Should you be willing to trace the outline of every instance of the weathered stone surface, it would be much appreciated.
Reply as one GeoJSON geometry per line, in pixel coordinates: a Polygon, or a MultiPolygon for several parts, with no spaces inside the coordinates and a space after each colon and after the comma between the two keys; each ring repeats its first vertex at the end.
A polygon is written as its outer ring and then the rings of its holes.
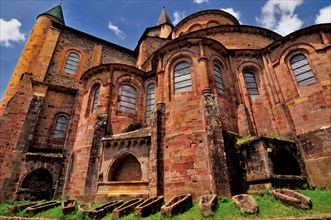
{"type": "Polygon", "coordinates": [[[254,214],[259,212],[259,208],[258,205],[253,197],[247,194],[242,194],[234,196],[233,195],[232,199],[237,207],[241,209],[239,210],[243,213],[250,214],[254,214]]]}
{"type": "Polygon", "coordinates": [[[112,212],[114,209],[123,204],[123,201],[121,200],[117,201],[111,201],[104,204],[92,210],[88,211],[88,216],[91,218],[101,219],[102,218],[108,213],[112,212]]]}
{"type": "Polygon", "coordinates": [[[34,214],[40,212],[45,211],[47,210],[61,205],[61,202],[55,201],[52,201],[48,202],[37,205],[32,206],[27,208],[26,211],[27,214],[34,214]]]}
{"type": "MultiPolygon", "coordinates": [[[[329,168],[330,160],[330,108],[331,104],[330,57],[330,24],[320,24],[302,29],[283,37],[264,28],[243,26],[231,15],[219,10],[206,10],[189,15],[176,28],[168,24],[147,28],[134,51],[60,24],[50,16],[39,15],[18,62],[0,106],[0,200],[46,197],[35,195],[21,187],[35,170],[46,169],[52,179],[47,186],[47,199],[61,195],[66,198],[88,201],[107,201],[110,197],[124,195],[133,197],[162,195],[168,200],[178,194],[191,193],[194,200],[209,193],[229,196],[243,193],[246,189],[243,171],[245,161],[239,156],[233,139],[247,135],[270,136],[276,133],[295,142],[299,150],[289,147],[277,147],[274,151],[266,150],[264,145],[254,146],[248,168],[248,183],[264,189],[271,181],[288,184],[287,180],[299,183],[305,177],[310,185],[331,188],[329,168]],[[291,59],[299,54],[305,57],[313,78],[307,85],[301,85],[291,65],[291,59]],[[177,90],[175,67],[184,62],[189,64],[185,90],[177,90]],[[285,169],[279,161],[287,161],[290,157],[277,160],[277,150],[303,156],[294,157],[299,164],[291,169],[289,174],[283,173],[285,169]],[[77,69],[71,73],[65,68],[69,54],[73,52],[78,54],[77,69]],[[248,71],[254,75],[256,83],[255,96],[250,96],[250,84],[246,83],[244,75],[248,71]],[[131,133],[126,131],[133,125],[144,128],[131,133]],[[66,117],[67,123],[57,124],[58,116],[66,117]],[[124,85],[132,88],[129,99],[125,92],[124,85]],[[148,87],[155,84],[155,91],[148,91],[148,87]],[[301,178],[285,178],[286,174],[301,178]],[[110,188],[116,184],[107,182],[117,182],[116,190],[110,188]],[[131,181],[140,181],[136,184],[127,184],[131,181]]],[[[38,184],[47,182],[42,176],[38,184]]]]}
{"type": "Polygon", "coordinates": [[[64,201],[61,204],[62,212],[65,216],[66,215],[70,213],[75,211],[76,209],[76,200],[68,200],[64,201]]]}
{"type": "Polygon", "coordinates": [[[37,204],[37,202],[28,202],[30,203],[26,203],[17,205],[9,206],[8,208],[8,212],[11,213],[16,213],[21,211],[31,206],[33,206],[37,204]]]}
{"type": "Polygon", "coordinates": [[[174,197],[164,205],[161,208],[161,213],[163,217],[167,217],[171,218],[172,216],[180,214],[189,210],[193,205],[192,195],[190,194],[182,194],[184,195],[179,195],[174,197]]]}
{"type": "Polygon", "coordinates": [[[164,203],[164,197],[162,196],[159,196],[150,198],[147,199],[136,207],[134,211],[135,215],[139,217],[146,217],[160,211],[162,206],[164,203]]]}
{"type": "Polygon", "coordinates": [[[133,199],[124,203],[118,207],[114,209],[112,213],[112,217],[113,219],[117,219],[125,215],[127,215],[134,211],[135,207],[142,203],[145,200],[143,199],[133,199]]]}
{"type": "Polygon", "coordinates": [[[279,189],[277,190],[271,190],[270,193],[277,199],[281,201],[285,204],[291,206],[293,206],[297,208],[307,209],[311,209],[313,208],[313,204],[311,198],[299,193],[292,190],[283,189],[279,189]]]}
{"type": "Polygon", "coordinates": [[[78,206],[78,211],[83,213],[84,214],[88,213],[91,209],[91,203],[83,203],[79,205],[78,206]]]}
{"type": "Polygon", "coordinates": [[[203,195],[205,196],[201,196],[199,203],[200,212],[202,216],[207,217],[213,215],[213,214],[216,210],[217,209],[218,201],[217,195],[203,195]]]}

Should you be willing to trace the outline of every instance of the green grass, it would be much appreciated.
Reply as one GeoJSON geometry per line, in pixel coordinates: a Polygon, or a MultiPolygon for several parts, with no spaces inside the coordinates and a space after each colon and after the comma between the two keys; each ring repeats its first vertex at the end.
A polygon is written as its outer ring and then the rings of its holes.
{"type": "MultiPolygon", "coordinates": [[[[214,215],[207,219],[232,219],[265,218],[286,217],[290,216],[294,217],[305,216],[310,216],[316,214],[331,213],[331,190],[301,190],[299,192],[311,198],[313,202],[313,209],[309,210],[302,210],[287,206],[283,204],[268,193],[263,196],[254,196],[254,197],[259,205],[259,213],[255,215],[245,215],[241,214],[238,208],[237,209],[231,199],[225,198],[220,198],[219,201],[218,207],[214,215]]],[[[86,216],[84,217],[81,213],[75,212],[66,216],[63,215],[60,206],[34,215],[33,217],[44,217],[56,219],[66,219],[70,220],[79,219],[90,219],[86,216]]],[[[195,201],[192,208],[188,211],[184,213],[171,218],[173,220],[195,220],[206,219],[201,216],[199,209],[198,201],[195,201]]],[[[23,203],[19,202],[8,201],[0,204],[0,216],[8,216],[9,214],[7,210],[8,206],[23,203]]],[[[144,218],[139,218],[141,219],[148,220],[167,219],[162,217],[160,211],[154,215],[144,218]]],[[[138,219],[134,214],[131,214],[120,218],[124,220],[138,219]]],[[[26,214],[25,210],[17,214],[18,216],[31,217],[26,214]]],[[[110,212],[109,214],[104,217],[103,220],[109,220],[113,218],[110,212]]],[[[93,203],[93,207],[97,207],[97,205],[93,203]]]]}

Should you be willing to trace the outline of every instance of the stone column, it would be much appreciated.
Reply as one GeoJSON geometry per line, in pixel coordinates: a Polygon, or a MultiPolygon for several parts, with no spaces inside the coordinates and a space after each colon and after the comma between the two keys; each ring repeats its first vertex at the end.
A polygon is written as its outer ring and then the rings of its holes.
{"type": "Polygon", "coordinates": [[[227,196],[231,196],[230,182],[228,170],[227,160],[221,122],[219,107],[217,101],[217,97],[213,95],[209,94],[204,94],[203,97],[204,117],[206,128],[207,142],[209,146],[209,155],[210,171],[212,176],[213,192],[219,195],[227,196]]]}
{"type": "Polygon", "coordinates": [[[211,91],[209,83],[208,68],[208,62],[207,58],[204,53],[204,49],[201,43],[199,44],[200,48],[200,54],[202,56],[198,59],[199,65],[198,72],[199,72],[201,87],[202,94],[209,93],[210,95],[211,91]]]}

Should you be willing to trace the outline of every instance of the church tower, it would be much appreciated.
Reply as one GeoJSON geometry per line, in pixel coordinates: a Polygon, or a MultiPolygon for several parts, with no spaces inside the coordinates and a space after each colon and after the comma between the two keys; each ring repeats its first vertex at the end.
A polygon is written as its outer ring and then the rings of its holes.
{"type": "Polygon", "coordinates": [[[168,37],[172,31],[173,27],[173,25],[165,9],[165,7],[163,7],[163,8],[158,21],[156,25],[157,26],[158,26],[162,25],[159,37],[162,38],[168,38],[168,37]]]}
{"type": "Polygon", "coordinates": [[[61,5],[58,5],[39,15],[34,26],[30,36],[27,41],[22,53],[11,78],[6,91],[3,97],[0,107],[0,116],[2,116],[9,101],[14,95],[17,91],[23,73],[28,73],[32,74],[32,78],[34,81],[43,82],[47,73],[48,68],[55,48],[60,35],[60,31],[51,27],[54,25],[60,26],[65,24],[61,5]]]}
{"type": "Polygon", "coordinates": [[[48,69],[60,35],[60,29],[64,24],[64,20],[61,6],[58,5],[38,16],[35,24],[11,78],[0,107],[0,149],[5,149],[0,155],[0,201],[12,198],[20,183],[17,181],[21,179],[22,171],[27,168],[25,156],[28,151],[30,146],[34,139],[34,132],[37,124],[43,101],[45,99],[47,88],[43,83],[47,74],[48,69]]]}
{"type": "Polygon", "coordinates": [[[163,45],[169,41],[169,37],[172,32],[174,27],[166,11],[165,7],[164,6],[162,10],[156,25],[157,26],[153,26],[146,29],[142,35],[135,50],[136,51],[138,52],[137,68],[145,70],[150,70],[150,61],[147,60],[150,55],[156,51],[159,47],[163,45]]]}

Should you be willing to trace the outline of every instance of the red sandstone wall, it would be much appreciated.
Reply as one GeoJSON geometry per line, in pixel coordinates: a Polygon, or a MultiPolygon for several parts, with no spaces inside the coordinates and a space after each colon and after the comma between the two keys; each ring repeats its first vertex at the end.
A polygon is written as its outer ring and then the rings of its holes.
{"type": "Polygon", "coordinates": [[[196,13],[186,18],[182,21],[175,27],[172,35],[172,39],[174,39],[191,32],[215,26],[226,25],[235,25],[237,22],[235,18],[225,13],[227,12],[212,10],[209,11],[205,11],[196,13]],[[223,15],[225,14],[228,16],[223,15]]]}
{"type": "Polygon", "coordinates": [[[20,58],[16,66],[12,76],[2,100],[0,108],[0,116],[2,115],[6,105],[9,100],[15,93],[17,91],[21,76],[25,72],[33,74],[33,79],[37,81],[42,82],[47,74],[48,67],[50,63],[54,49],[60,34],[60,31],[55,28],[52,28],[52,16],[43,15],[38,17],[34,27],[20,58]],[[43,43],[47,41],[47,44],[43,43]]]}
{"type": "Polygon", "coordinates": [[[206,136],[203,116],[202,93],[202,85],[201,77],[208,75],[202,64],[199,64],[195,54],[199,54],[199,47],[193,46],[189,51],[184,47],[170,52],[163,57],[164,68],[165,70],[162,82],[158,81],[157,95],[157,102],[164,100],[165,106],[165,135],[163,152],[164,164],[164,194],[167,200],[175,195],[183,193],[191,193],[196,197],[210,191],[214,191],[210,177],[210,168],[208,156],[208,146],[206,136]],[[173,68],[179,61],[188,61],[191,65],[192,91],[185,92],[178,94],[174,94],[173,79],[173,68]]]}
{"type": "MultiPolygon", "coordinates": [[[[22,149],[17,144],[21,135],[23,131],[24,125],[29,108],[31,103],[33,91],[32,90],[31,79],[30,81],[31,75],[29,74],[24,74],[22,79],[19,85],[22,91],[18,92],[12,97],[7,106],[4,113],[0,119],[0,150],[1,148],[0,157],[0,184],[1,190],[0,201],[4,201],[12,197],[14,189],[9,189],[8,185],[4,185],[5,181],[7,184],[13,180],[11,178],[14,172],[19,172],[20,167],[19,164],[13,167],[13,163],[15,160],[21,161],[22,154],[21,153],[22,149]]],[[[15,183],[14,186],[15,189],[15,183]]]]}
{"type": "Polygon", "coordinates": [[[295,126],[295,131],[297,134],[301,134],[326,126],[330,125],[331,119],[330,117],[331,113],[330,108],[331,104],[330,93],[331,83],[330,78],[331,68],[330,64],[331,60],[328,56],[326,52],[322,51],[317,52],[316,50],[323,47],[324,44],[318,34],[312,34],[314,35],[303,36],[298,38],[293,42],[287,42],[280,47],[276,49],[271,53],[270,60],[273,61],[274,71],[284,103],[286,103],[288,107],[295,126]],[[289,58],[298,52],[305,54],[315,77],[316,82],[303,86],[298,85],[289,64],[289,58]]]}
{"type": "Polygon", "coordinates": [[[62,74],[66,76],[74,78],[79,79],[85,71],[93,67],[97,66],[101,64],[112,63],[120,63],[132,65],[135,65],[135,57],[133,56],[133,52],[130,53],[122,49],[122,50],[110,44],[108,44],[101,40],[94,39],[85,35],[80,34],[73,30],[69,29],[64,29],[62,32],[55,50],[49,71],[51,73],[58,74],[62,74]],[[65,72],[64,68],[68,53],[72,51],[79,53],[80,58],[76,74],[70,74],[65,72]]]}
{"type": "Polygon", "coordinates": [[[65,138],[61,139],[56,139],[52,138],[52,134],[54,129],[56,117],[58,114],[62,114],[67,117],[67,130],[66,128],[67,135],[72,135],[73,137],[67,137],[69,140],[74,137],[71,132],[68,132],[70,128],[69,127],[71,117],[71,113],[73,109],[75,101],[75,94],[69,94],[63,93],[59,91],[49,89],[46,94],[40,114],[40,119],[39,119],[35,129],[35,133],[31,149],[38,151],[58,152],[62,152],[65,142],[65,138]]]}

